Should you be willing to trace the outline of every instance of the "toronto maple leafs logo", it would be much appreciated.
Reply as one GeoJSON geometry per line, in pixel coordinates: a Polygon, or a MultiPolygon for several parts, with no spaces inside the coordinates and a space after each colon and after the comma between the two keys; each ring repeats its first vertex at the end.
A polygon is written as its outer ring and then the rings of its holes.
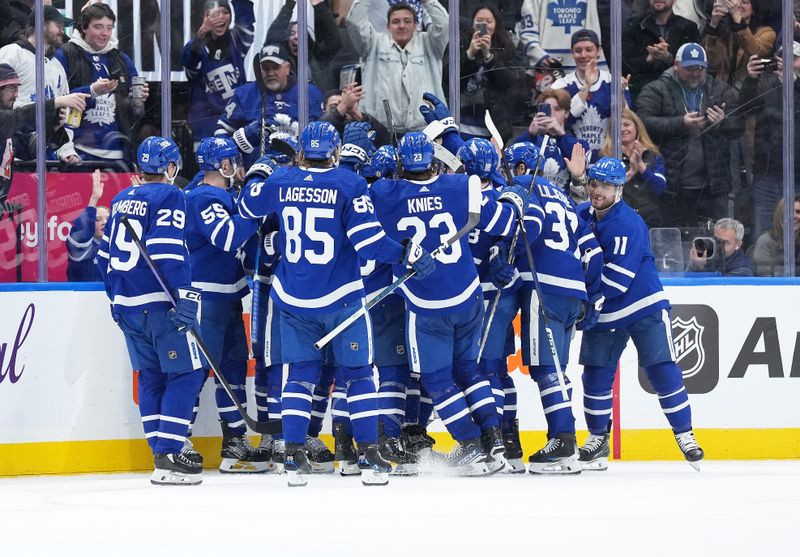
{"type": "Polygon", "coordinates": [[[547,9],[547,16],[554,27],[564,27],[564,32],[568,35],[573,32],[573,27],[582,28],[586,19],[587,11],[587,2],[584,0],[550,0],[547,9]]]}
{"type": "Polygon", "coordinates": [[[98,125],[109,125],[113,124],[115,120],[116,104],[116,99],[113,94],[109,94],[101,95],[95,98],[95,107],[85,112],[84,121],[98,125]]]}
{"type": "Polygon", "coordinates": [[[606,130],[606,122],[600,114],[596,106],[590,104],[587,109],[580,117],[574,126],[577,137],[586,141],[592,150],[596,149],[600,149],[605,138],[606,130]]]}

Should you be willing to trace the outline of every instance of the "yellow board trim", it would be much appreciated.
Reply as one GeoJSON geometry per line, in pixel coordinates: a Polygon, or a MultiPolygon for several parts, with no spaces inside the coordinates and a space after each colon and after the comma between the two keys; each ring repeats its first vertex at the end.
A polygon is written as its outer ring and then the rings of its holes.
{"type": "MultiPolygon", "coordinates": [[[[0,444],[0,477],[30,475],[152,471],[152,454],[144,439],[132,440],[110,440],[0,444]]],[[[781,429],[699,429],[694,431],[699,442],[709,460],[800,459],[800,428],[781,429]]],[[[670,430],[622,430],[622,460],[680,460],[682,456],[670,430]]],[[[204,455],[206,469],[213,469],[219,466],[221,438],[193,438],[194,447],[204,455]]],[[[544,431],[521,431],[521,440],[525,457],[544,446],[547,437],[544,431]]],[[[436,450],[448,452],[455,444],[447,433],[430,433],[437,441],[436,450]]],[[[323,440],[332,448],[331,435],[322,435],[323,440]]],[[[587,433],[578,432],[579,445],[585,440],[587,433]]],[[[252,443],[257,443],[259,438],[251,438],[252,443]]]]}

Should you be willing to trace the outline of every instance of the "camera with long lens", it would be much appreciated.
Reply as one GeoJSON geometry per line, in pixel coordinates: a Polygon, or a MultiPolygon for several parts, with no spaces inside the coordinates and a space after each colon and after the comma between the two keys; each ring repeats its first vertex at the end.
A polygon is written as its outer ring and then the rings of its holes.
{"type": "Polygon", "coordinates": [[[712,259],[718,256],[721,252],[720,246],[716,238],[712,237],[696,237],[692,242],[698,257],[708,259],[712,259]]]}

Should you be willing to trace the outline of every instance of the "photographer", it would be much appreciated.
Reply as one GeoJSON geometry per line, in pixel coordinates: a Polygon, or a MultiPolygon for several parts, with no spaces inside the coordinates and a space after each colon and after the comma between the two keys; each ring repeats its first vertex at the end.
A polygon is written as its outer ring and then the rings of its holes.
{"type": "Polygon", "coordinates": [[[717,272],[724,276],[731,276],[748,277],[755,276],[755,266],[750,257],[745,254],[742,248],[742,241],[744,234],[744,226],[738,221],[731,218],[721,218],[714,224],[713,241],[717,244],[712,246],[709,239],[697,238],[693,241],[690,251],[690,259],[689,272],[717,272]]]}

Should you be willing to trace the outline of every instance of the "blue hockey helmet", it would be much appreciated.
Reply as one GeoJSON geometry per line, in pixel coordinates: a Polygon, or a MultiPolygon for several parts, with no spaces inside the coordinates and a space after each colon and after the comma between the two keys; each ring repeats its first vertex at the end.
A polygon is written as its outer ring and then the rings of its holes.
{"type": "Polygon", "coordinates": [[[458,150],[458,156],[464,164],[467,174],[473,175],[478,175],[482,179],[488,179],[496,169],[498,164],[499,159],[497,151],[492,143],[486,139],[482,138],[471,138],[458,150]]]}
{"type": "Polygon", "coordinates": [[[182,158],[178,147],[173,140],[158,136],[149,136],[142,141],[137,151],[137,162],[142,172],[150,174],[166,174],[170,163],[174,163],[179,170],[182,166],[182,158]]]}
{"type": "Polygon", "coordinates": [[[300,138],[300,146],[304,158],[308,160],[326,160],[331,158],[341,144],[341,140],[338,132],[334,126],[328,122],[322,121],[313,121],[306,126],[301,133],[300,138]]]}
{"type": "Polygon", "coordinates": [[[400,160],[403,170],[414,172],[423,172],[431,168],[434,161],[434,149],[431,142],[423,132],[410,132],[405,134],[400,141],[398,150],[400,160]]]}
{"type": "Polygon", "coordinates": [[[196,151],[196,158],[200,169],[206,171],[218,171],[221,167],[224,160],[229,159],[231,163],[237,166],[241,166],[241,156],[237,147],[232,139],[225,137],[206,137],[200,143],[196,151]]]}
{"type": "Polygon", "coordinates": [[[299,145],[297,139],[291,134],[287,132],[273,132],[269,137],[270,141],[269,146],[265,154],[270,156],[277,164],[282,165],[290,164],[294,159],[295,154],[299,149],[299,145]]]}
{"type": "Polygon", "coordinates": [[[393,146],[389,145],[385,145],[378,148],[371,158],[368,164],[362,167],[360,174],[366,178],[387,178],[392,176],[397,172],[396,152],[393,146]]]}
{"type": "Polygon", "coordinates": [[[625,166],[621,160],[611,157],[603,157],[596,163],[588,168],[587,173],[588,180],[593,180],[610,184],[620,187],[624,185],[626,181],[626,170],[625,166]]]}
{"type": "Polygon", "coordinates": [[[507,160],[512,170],[520,163],[524,164],[528,170],[534,170],[537,166],[543,163],[538,147],[531,142],[526,141],[515,143],[507,148],[504,152],[507,160]]]}

